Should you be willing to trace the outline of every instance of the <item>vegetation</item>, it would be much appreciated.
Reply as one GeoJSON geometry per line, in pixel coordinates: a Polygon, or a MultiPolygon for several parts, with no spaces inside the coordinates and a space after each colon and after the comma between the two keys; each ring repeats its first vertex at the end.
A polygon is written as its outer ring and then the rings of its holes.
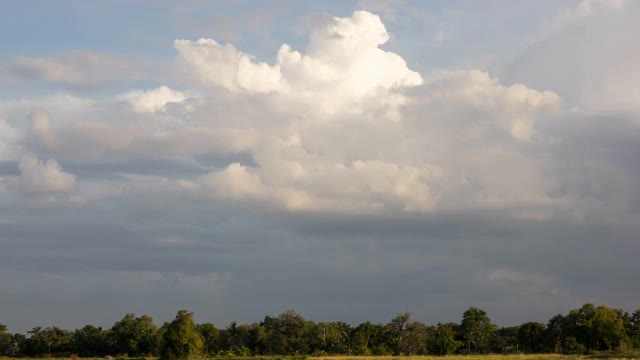
{"type": "Polygon", "coordinates": [[[366,322],[355,326],[342,322],[315,322],[307,320],[292,309],[274,317],[266,316],[263,321],[250,324],[232,323],[221,329],[209,323],[196,324],[192,313],[181,309],[173,321],[158,328],[150,317],[127,314],[108,329],[88,325],[80,329],[70,331],[55,327],[35,327],[26,334],[10,333],[5,325],[0,324],[0,355],[14,357],[68,357],[72,356],[91,357],[159,357],[164,360],[183,360],[196,357],[241,357],[264,356],[275,360],[287,355],[293,360],[299,360],[311,356],[318,358],[331,355],[334,360],[347,358],[339,355],[381,356],[467,355],[466,360],[473,360],[473,355],[489,353],[507,355],[498,359],[547,359],[551,355],[523,357],[522,353],[533,354],[556,353],[566,355],[619,356],[633,354],[640,349],[640,309],[631,314],[622,310],[586,304],[580,308],[572,310],[567,314],[554,316],[546,323],[528,322],[519,326],[499,327],[493,324],[485,311],[472,307],[465,311],[460,323],[441,323],[429,325],[413,320],[409,313],[400,313],[386,324],[366,322]]]}
{"type": "Polygon", "coordinates": [[[180,310],[175,319],[163,329],[160,336],[161,340],[160,347],[160,357],[164,360],[182,360],[187,359],[191,356],[199,354],[204,344],[203,337],[198,331],[198,328],[193,320],[193,313],[190,313],[185,310],[180,310]]]}

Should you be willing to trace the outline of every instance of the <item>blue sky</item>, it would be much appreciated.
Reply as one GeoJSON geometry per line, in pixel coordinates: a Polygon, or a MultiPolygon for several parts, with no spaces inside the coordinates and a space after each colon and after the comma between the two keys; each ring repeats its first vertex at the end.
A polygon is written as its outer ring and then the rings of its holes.
{"type": "Polygon", "coordinates": [[[468,306],[482,307],[501,325],[540,321],[589,301],[634,310],[639,290],[629,287],[630,275],[640,271],[634,255],[640,250],[640,171],[634,155],[640,151],[640,47],[637,42],[640,2],[617,0],[518,1],[280,1],[91,2],[83,1],[9,1],[0,13],[0,246],[0,307],[14,309],[0,320],[16,332],[51,323],[70,328],[92,323],[108,327],[127,312],[148,313],[160,324],[183,307],[195,312],[197,320],[223,326],[233,320],[248,322],[292,308],[314,320],[385,321],[408,309],[421,322],[457,321],[468,306]]]}
{"type": "Polygon", "coordinates": [[[114,1],[108,3],[77,1],[50,2],[32,1],[9,1],[0,15],[0,39],[5,45],[0,51],[0,59],[9,59],[15,56],[43,56],[80,49],[150,57],[170,61],[176,56],[170,45],[175,39],[184,38],[209,37],[234,43],[239,49],[249,49],[262,61],[273,62],[276,49],[282,42],[304,47],[307,32],[314,18],[330,15],[346,16],[358,8],[378,10],[385,19],[385,24],[394,38],[384,47],[401,52],[411,64],[427,70],[462,63],[487,61],[487,57],[512,56],[520,49],[522,39],[532,34],[541,23],[562,9],[571,6],[572,1],[542,1],[534,3],[527,1],[500,2],[450,1],[405,2],[395,1],[282,1],[236,1],[232,2],[198,1],[176,2],[114,1]],[[16,29],[20,29],[20,36],[15,36],[16,29]]]}

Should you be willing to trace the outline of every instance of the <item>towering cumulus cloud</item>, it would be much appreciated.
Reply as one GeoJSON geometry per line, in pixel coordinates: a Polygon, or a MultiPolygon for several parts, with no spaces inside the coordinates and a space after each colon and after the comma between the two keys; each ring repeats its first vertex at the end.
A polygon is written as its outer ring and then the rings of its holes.
{"type": "Polygon", "coordinates": [[[368,97],[383,94],[388,96],[390,90],[422,84],[422,78],[417,72],[410,70],[404,60],[397,54],[378,48],[390,38],[379,16],[363,11],[357,11],[349,18],[334,17],[311,32],[310,41],[306,53],[294,50],[288,45],[281,45],[277,55],[277,63],[273,65],[254,61],[252,56],[239,51],[231,44],[222,45],[211,39],[200,39],[196,41],[176,40],[174,44],[180,61],[191,76],[207,85],[219,86],[232,91],[243,91],[251,93],[278,93],[316,106],[314,110],[332,113],[349,110],[361,110],[360,103],[368,97]]]}
{"type": "Polygon", "coordinates": [[[505,86],[484,72],[477,70],[444,71],[433,74],[426,83],[420,74],[411,70],[399,55],[379,49],[390,38],[379,17],[364,11],[357,11],[349,18],[331,18],[312,31],[305,54],[281,45],[275,65],[255,62],[252,56],[238,51],[232,44],[222,45],[209,39],[175,41],[179,65],[200,85],[233,100],[223,106],[232,108],[238,106],[260,113],[258,117],[246,115],[234,123],[228,119],[238,110],[217,111],[221,116],[207,119],[207,127],[238,127],[239,133],[257,135],[247,148],[256,164],[251,165],[235,163],[183,184],[190,190],[199,189],[214,197],[258,201],[293,211],[349,212],[364,213],[394,211],[421,212],[458,206],[458,195],[463,194],[477,206],[546,204],[550,201],[546,195],[550,181],[544,181],[539,161],[522,153],[522,145],[536,140],[534,124],[539,116],[559,111],[561,100],[555,93],[534,90],[520,84],[505,86]],[[511,185],[521,174],[527,174],[519,186],[511,185]]]}

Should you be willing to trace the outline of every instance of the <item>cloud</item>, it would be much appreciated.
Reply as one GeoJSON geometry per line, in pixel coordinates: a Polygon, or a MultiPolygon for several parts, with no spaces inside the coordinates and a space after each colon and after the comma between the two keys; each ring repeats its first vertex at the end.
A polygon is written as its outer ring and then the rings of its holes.
{"type": "Polygon", "coordinates": [[[26,156],[19,162],[20,176],[20,185],[22,190],[27,193],[33,194],[70,193],[74,191],[76,186],[76,176],[66,172],[62,169],[55,159],[49,159],[45,163],[32,156],[26,156]]]}
{"type": "Polygon", "coordinates": [[[459,119],[467,124],[474,122],[480,126],[473,126],[473,130],[480,132],[475,136],[483,136],[482,127],[501,128],[515,139],[523,141],[531,140],[533,133],[533,123],[536,117],[556,112],[560,109],[561,101],[558,95],[549,91],[538,91],[521,84],[506,86],[499,83],[498,79],[491,77],[488,73],[476,70],[466,71],[447,71],[437,74],[425,88],[424,96],[421,103],[428,112],[430,108],[445,112],[438,115],[441,121],[448,119],[459,119]],[[469,117],[464,116],[465,111],[469,111],[469,117]]]}
{"type": "Polygon", "coordinates": [[[562,96],[570,107],[589,112],[640,112],[639,105],[640,93],[636,85],[640,79],[640,47],[632,36],[640,31],[640,26],[636,20],[640,13],[640,4],[633,1],[584,1],[580,2],[575,8],[568,8],[550,20],[548,24],[543,25],[536,36],[506,69],[502,77],[509,81],[524,83],[534,87],[552,90],[562,96]]]}
{"type": "MultiPolygon", "coordinates": [[[[454,321],[469,305],[485,307],[500,324],[546,319],[550,315],[590,301],[632,306],[639,293],[627,286],[625,274],[636,272],[640,217],[638,115],[633,105],[634,55],[635,47],[623,30],[634,33],[636,4],[627,1],[621,11],[596,3],[549,31],[525,49],[509,71],[494,72],[473,68],[442,69],[420,74],[406,64],[428,59],[405,59],[378,16],[360,11],[346,17],[326,17],[312,29],[307,45],[281,46],[269,64],[234,46],[209,39],[176,41],[177,67],[185,76],[179,86],[137,85],[95,98],[59,93],[39,97],[0,101],[1,204],[0,219],[7,260],[0,263],[0,281],[19,296],[0,298],[2,308],[27,303],[33,308],[51,309],[37,289],[56,278],[55,298],[83,299],[62,309],[70,327],[79,325],[80,315],[93,316],[107,326],[126,311],[144,311],[168,319],[177,307],[186,307],[219,323],[232,320],[252,321],[292,306],[311,318],[387,321],[399,309],[409,309],[423,321],[454,321]],[[110,312],[95,315],[95,293],[110,312]],[[207,301],[213,295],[226,313],[217,314],[207,301]],[[110,306],[125,297],[134,309],[110,306]],[[607,294],[592,292],[594,285],[606,284],[607,294]],[[326,293],[341,293],[340,301],[326,300],[326,293]],[[258,308],[251,303],[258,292],[263,300],[258,308]],[[30,206],[35,200],[56,206],[30,206]],[[311,283],[307,280],[321,273],[323,277],[311,283]],[[396,293],[407,294],[399,303],[396,293]]],[[[58,317],[44,311],[39,314],[10,314],[12,325],[58,317]]],[[[62,85],[64,80],[47,80],[75,91],[85,85],[62,85]]],[[[404,5],[394,16],[406,16],[404,5]]]]}
{"type": "Polygon", "coordinates": [[[9,68],[14,74],[31,79],[42,79],[47,81],[60,82],[68,84],[76,85],[80,83],[85,83],[86,80],[70,66],[52,60],[41,58],[30,58],[22,57],[20,58],[14,59],[9,68]]]}
{"type": "Polygon", "coordinates": [[[587,20],[592,16],[596,16],[602,12],[619,11],[624,8],[627,2],[626,0],[581,0],[575,7],[567,8],[559,12],[543,23],[538,33],[534,36],[527,40],[527,44],[530,45],[543,41],[565,31],[569,28],[587,20]]]}
{"type": "Polygon", "coordinates": [[[514,302],[520,304],[526,303],[533,305],[560,299],[562,297],[565,301],[569,294],[566,288],[556,279],[547,275],[531,273],[524,273],[516,270],[501,268],[491,270],[481,276],[483,278],[478,279],[480,286],[488,286],[494,288],[495,291],[504,291],[514,296],[514,302]]]}
{"type": "Polygon", "coordinates": [[[198,192],[211,198],[252,203],[287,211],[337,212],[341,213],[428,212],[465,207],[534,206],[517,216],[544,216],[557,200],[547,195],[555,180],[545,177],[541,160],[525,152],[525,148],[539,144],[545,137],[535,131],[536,122],[541,117],[561,111],[561,100],[554,92],[534,90],[522,84],[504,85],[496,78],[480,70],[438,71],[425,80],[410,69],[399,55],[378,48],[390,37],[378,16],[361,11],[348,18],[331,18],[312,31],[305,56],[283,46],[277,66],[259,64],[230,45],[222,46],[212,40],[176,41],[180,63],[217,89],[204,89],[198,97],[190,97],[165,87],[144,91],[134,91],[90,105],[91,115],[57,113],[55,124],[44,111],[32,111],[29,138],[40,152],[54,158],[98,161],[134,158],[194,160],[203,155],[249,154],[251,162],[219,164],[194,177],[185,177],[174,183],[176,191],[198,192]],[[384,72],[369,71],[371,67],[390,69],[384,72]],[[155,117],[142,116],[154,111],[155,117]]]}
{"type": "Polygon", "coordinates": [[[185,100],[186,96],[178,91],[174,91],[166,86],[162,86],[148,91],[140,90],[130,91],[118,97],[121,99],[129,103],[134,111],[140,113],[152,113],[166,110],[167,104],[174,103],[179,103],[185,100]]]}
{"type": "Polygon", "coordinates": [[[0,160],[6,160],[12,158],[16,149],[14,149],[17,136],[17,132],[15,129],[8,125],[6,121],[0,119],[0,160]]]}
{"type": "Polygon", "coordinates": [[[437,194],[434,194],[426,183],[427,179],[438,174],[436,170],[425,168],[424,169],[374,161],[356,161],[348,166],[340,165],[326,166],[310,165],[293,162],[274,164],[278,169],[252,169],[237,163],[231,164],[221,171],[216,171],[197,179],[197,183],[204,187],[211,196],[240,200],[251,200],[269,202],[291,211],[304,211],[372,213],[383,211],[386,206],[405,211],[424,211],[432,209],[437,200],[437,194]]]}
{"type": "MultiPolygon", "coordinates": [[[[185,118],[178,118],[170,113],[159,111],[156,117],[149,117],[135,111],[129,104],[124,105],[119,95],[116,99],[96,105],[88,116],[85,111],[72,111],[66,114],[64,110],[59,110],[53,120],[47,111],[35,108],[29,115],[30,125],[26,130],[25,143],[41,152],[53,157],[81,160],[104,161],[120,161],[133,158],[154,158],[158,159],[175,158],[190,159],[195,156],[206,154],[220,155],[241,153],[255,142],[256,131],[252,129],[241,129],[225,127],[217,127],[195,121],[189,122],[184,121],[192,116],[191,103],[184,103],[181,108],[177,103],[167,103],[180,110],[177,115],[185,118]]],[[[198,109],[198,115],[209,117],[208,108],[198,109]]]]}
{"type": "Polygon", "coordinates": [[[357,11],[349,18],[334,17],[312,31],[306,54],[302,54],[285,44],[279,48],[276,65],[253,61],[253,56],[239,51],[231,44],[222,45],[211,39],[187,40],[176,40],[174,45],[178,53],[178,60],[185,72],[206,85],[218,86],[234,92],[265,93],[277,93],[313,106],[314,111],[333,113],[349,110],[360,111],[360,103],[371,95],[379,99],[391,98],[385,102],[394,103],[402,101],[388,93],[394,89],[416,86],[422,83],[421,76],[408,68],[405,61],[395,53],[384,51],[378,47],[387,42],[390,37],[378,16],[365,11],[357,11]],[[375,69],[386,69],[382,73],[375,69]]]}
{"type": "Polygon", "coordinates": [[[31,127],[33,135],[37,138],[39,142],[43,144],[45,147],[50,148],[56,147],[59,145],[53,129],[49,119],[49,114],[45,110],[41,109],[35,109],[29,114],[29,118],[31,121],[31,127]]]}
{"type": "Polygon", "coordinates": [[[85,86],[94,85],[108,80],[108,76],[109,70],[122,71],[127,66],[127,62],[123,60],[107,54],[98,54],[86,51],[79,51],[67,54],[58,59],[20,57],[16,58],[7,66],[10,72],[14,75],[28,79],[36,80],[40,80],[72,86],[85,86]],[[107,68],[109,65],[112,69],[107,68]]]}
{"type": "Polygon", "coordinates": [[[19,56],[0,66],[12,77],[23,80],[43,82],[64,87],[64,88],[78,91],[96,88],[106,85],[126,81],[131,81],[154,78],[158,78],[158,74],[166,74],[166,71],[158,71],[163,65],[128,56],[94,52],[87,50],[76,50],[57,54],[50,57],[31,57],[19,56]]]}

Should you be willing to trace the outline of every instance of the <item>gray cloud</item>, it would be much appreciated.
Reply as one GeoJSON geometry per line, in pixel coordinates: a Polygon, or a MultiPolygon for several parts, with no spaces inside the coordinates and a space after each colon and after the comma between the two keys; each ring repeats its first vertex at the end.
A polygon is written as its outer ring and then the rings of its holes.
{"type": "Polygon", "coordinates": [[[0,69],[11,78],[38,83],[45,83],[71,91],[84,92],[91,90],[98,90],[103,87],[112,86],[117,86],[122,83],[141,81],[147,80],[166,81],[173,79],[171,68],[161,62],[143,58],[138,58],[130,56],[96,52],[88,50],[74,50],[45,58],[20,56],[0,65],[0,69]]]}

